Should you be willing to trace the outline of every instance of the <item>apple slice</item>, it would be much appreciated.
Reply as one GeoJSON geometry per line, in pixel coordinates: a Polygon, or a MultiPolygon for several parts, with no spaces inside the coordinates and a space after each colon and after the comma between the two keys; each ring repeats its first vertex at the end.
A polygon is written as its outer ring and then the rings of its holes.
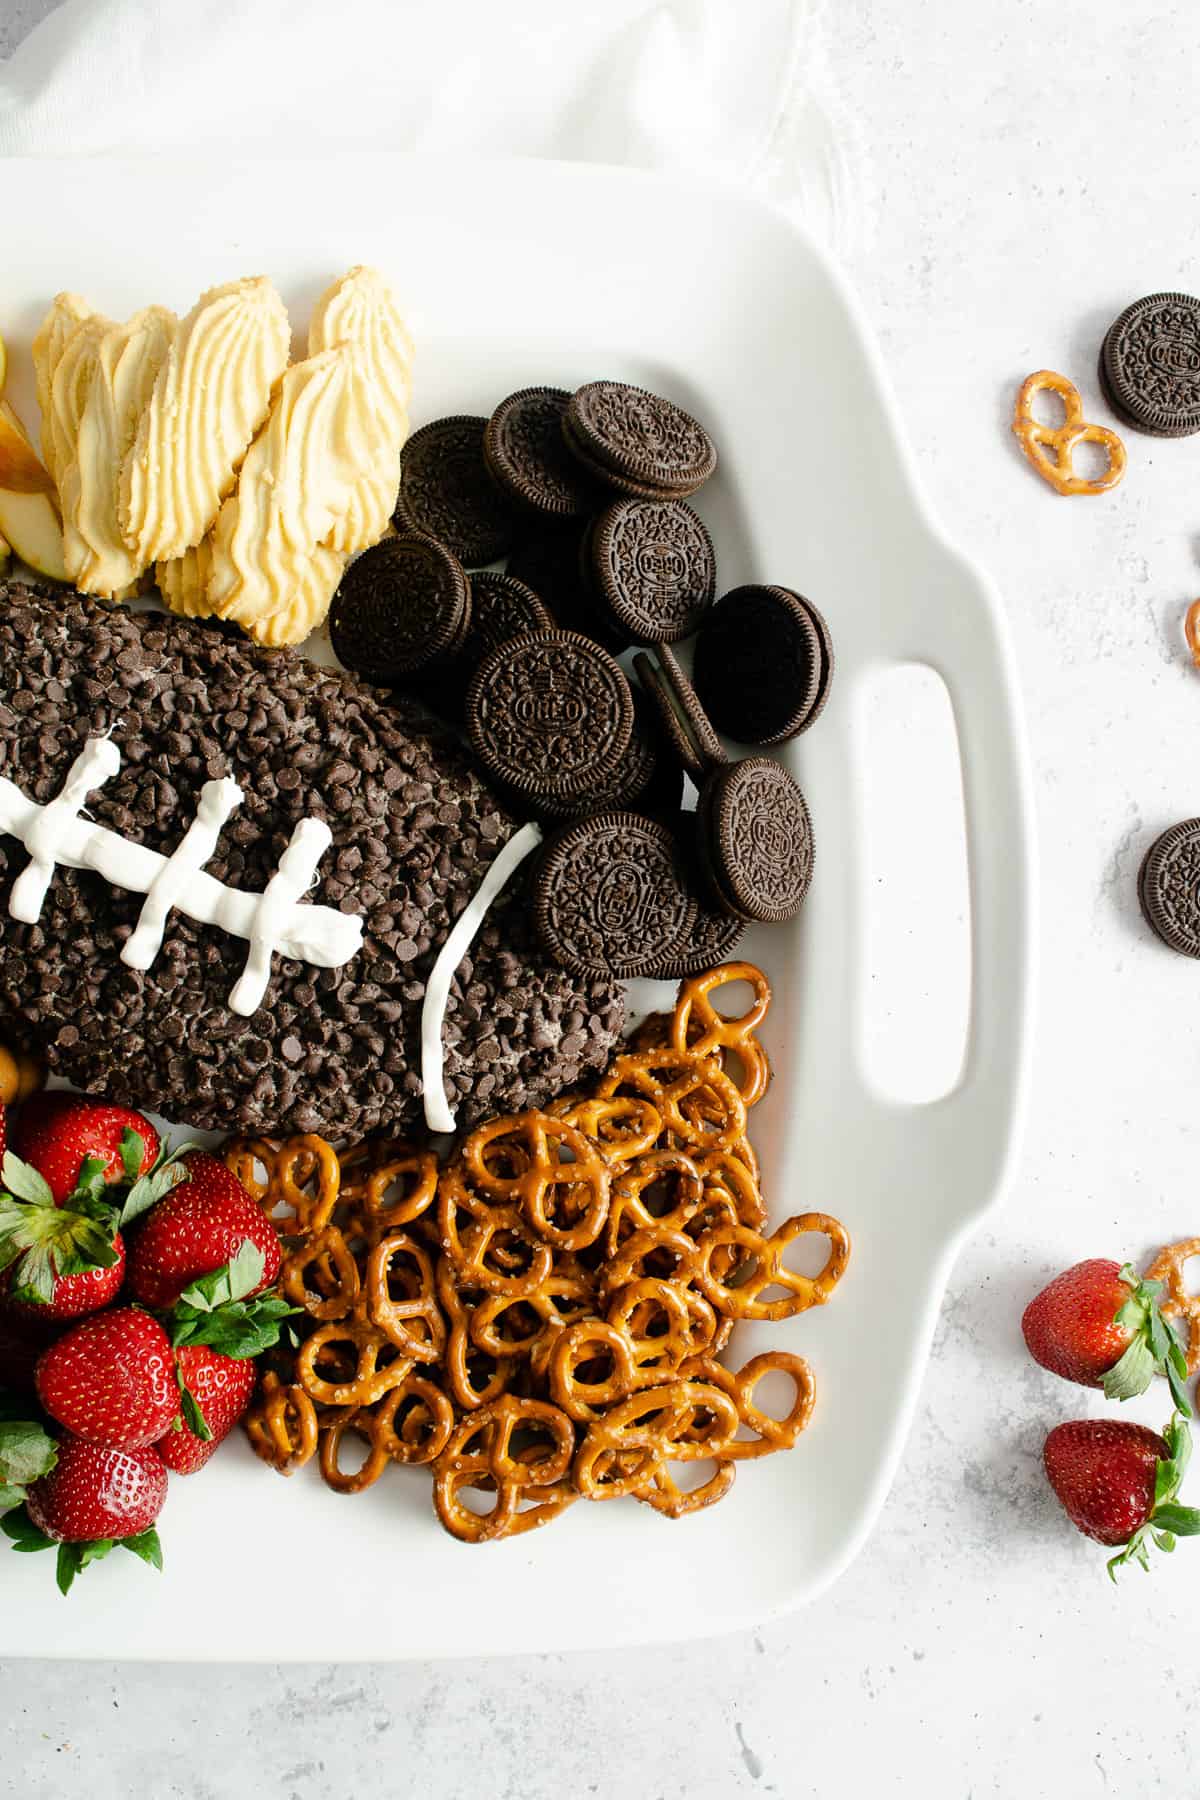
{"type": "Polygon", "coordinates": [[[55,494],[55,485],[49,473],[33,450],[23,432],[17,430],[8,418],[0,413],[0,487],[12,493],[29,494],[55,494]]]}
{"type": "MultiPolygon", "coordinates": [[[[50,490],[10,489],[0,475],[0,531],[18,557],[36,572],[56,581],[66,582],[61,522],[50,490]]],[[[0,401],[0,436],[10,443],[15,439],[23,445],[28,457],[37,460],[23,426],[7,401],[0,401]]]]}

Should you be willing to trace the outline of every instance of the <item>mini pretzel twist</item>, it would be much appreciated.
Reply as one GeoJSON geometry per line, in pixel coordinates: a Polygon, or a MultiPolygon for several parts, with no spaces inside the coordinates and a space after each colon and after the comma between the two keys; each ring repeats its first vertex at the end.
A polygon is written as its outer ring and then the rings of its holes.
{"type": "Polygon", "coordinates": [[[771,1076],[769,1061],[755,1034],[770,1007],[771,989],[764,974],[752,964],[741,962],[721,966],[683,982],[670,1024],[670,1045],[676,1052],[697,1057],[717,1056],[728,1074],[731,1060],[737,1069],[736,1084],[745,1108],[753,1107],[765,1095],[771,1076]],[[712,1002],[713,993],[739,982],[750,984],[754,997],[747,1011],[739,1017],[728,1017],[718,1012],[712,1002]]]}
{"type": "Polygon", "coordinates": [[[595,1242],[603,1230],[609,1207],[610,1175],[608,1162],[591,1141],[565,1118],[535,1112],[495,1119],[473,1131],[464,1143],[459,1160],[467,1184],[488,1201],[519,1207],[530,1227],[549,1245],[575,1252],[595,1242]]]}
{"type": "Polygon", "coordinates": [[[755,1434],[751,1439],[735,1439],[722,1454],[731,1459],[757,1458],[792,1447],[810,1419],[815,1399],[815,1385],[810,1367],[803,1358],[784,1351],[768,1351],[753,1358],[735,1373],[709,1356],[699,1356],[682,1365],[681,1374],[687,1378],[704,1380],[720,1387],[736,1404],[742,1426],[755,1434]],[[758,1383],[770,1373],[783,1373],[792,1381],[794,1392],[792,1407],[781,1420],[763,1412],[755,1405],[753,1397],[758,1383]]]}
{"type": "Polygon", "coordinates": [[[1122,440],[1109,428],[1084,421],[1081,395],[1067,377],[1046,369],[1031,374],[1021,386],[1016,400],[1012,427],[1026,457],[1039,475],[1061,495],[1094,495],[1108,491],[1121,481],[1126,468],[1126,453],[1122,440]],[[1087,441],[1102,446],[1109,457],[1106,472],[1095,478],[1080,477],[1074,473],[1073,457],[1076,446],[1087,441]],[[1064,421],[1058,426],[1043,425],[1034,418],[1032,408],[1037,395],[1048,390],[1058,395],[1064,404],[1064,421]]]}
{"type": "Polygon", "coordinates": [[[433,1263],[427,1251],[410,1235],[396,1230],[385,1237],[373,1248],[367,1261],[366,1281],[367,1317],[403,1354],[421,1363],[435,1363],[443,1353],[446,1339],[446,1324],[437,1301],[433,1263]],[[392,1291],[399,1278],[397,1259],[406,1270],[403,1295],[398,1298],[392,1291]],[[413,1321],[423,1328],[417,1333],[412,1330],[413,1321]]]}
{"type": "Polygon", "coordinates": [[[649,1100],[659,1113],[669,1145],[690,1151],[730,1148],[745,1132],[746,1110],[738,1090],[715,1058],[698,1058],[668,1048],[626,1053],[617,1057],[598,1089],[599,1098],[635,1095],[649,1100]]]}
{"type": "Polygon", "coordinates": [[[435,1154],[394,1139],[367,1140],[346,1151],[341,1160],[341,1198],[356,1211],[368,1236],[376,1237],[410,1224],[423,1215],[433,1203],[437,1191],[438,1166],[435,1154]]]}
{"type": "Polygon", "coordinates": [[[361,1287],[358,1264],[337,1226],[328,1225],[304,1240],[285,1258],[281,1270],[280,1285],[285,1298],[317,1320],[328,1321],[342,1319],[354,1312],[359,1302],[361,1287]]]}
{"type": "Polygon", "coordinates": [[[506,1394],[458,1424],[435,1466],[434,1497],[437,1514],[448,1532],[462,1540],[476,1543],[525,1532],[547,1522],[575,1497],[569,1486],[562,1486],[570,1468],[575,1439],[571,1422],[560,1409],[546,1402],[506,1394]],[[478,1487],[486,1481],[497,1496],[493,1511],[482,1515],[463,1505],[459,1496],[464,1489],[478,1487]],[[513,1448],[513,1436],[518,1429],[549,1439],[549,1447],[528,1460],[513,1448]],[[522,1501],[533,1501],[523,1512],[522,1501]]]}
{"type": "Polygon", "coordinates": [[[1184,1321],[1189,1345],[1186,1354],[1188,1376],[1195,1375],[1200,1368],[1200,1294],[1189,1293],[1184,1283],[1183,1268],[1189,1259],[1200,1254],[1200,1238],[1189,1238],[1163,1248],[1145,1271],[1145,1278],[1161,1282],[1165,1291],[1160,1300],[1160,1310],[1165,1316],[1184,1321]]]}
{"type": "Polygon", "coordinates": [[[320,1325],[305,1341],[298,1352],[296,1369],[299,1382],[310,1399],[322,1405],[341,1408],[369,1406],[412,1373],[413,1360],[398,1353],[388,1336],[364,1319],[351,1318],[320,1325]],[[330,1380],[321,1374],[321,1364],[331,1357],[339,1365],[330,1380]]]}
{"type": "Polygon", "coordinates": [[[721,1389],[705,1381],[678,1380],[644,1390],[610,1408],[603,1417],[588,1426],[572,1465],[572,1479],[582,1497],[604,1501],[640,1492],[648,1486],[662,1464],[722,1457],[741,1425],[736,1405],[721,1389]]]}
{"type": "Polygon", "coordinates": [[[740,1225],[723,1225],[706,1233],[698,1245],[697,1283],[716,1310],[737,1319],[783,1320],[826,1301],[846,1269],[850,1250],[849,1237],[841,1223],[824,1213],[810,1213],[790,1218],[768,1238],[740,1225]],[[807,1233],[823,1233],[831,1240],[825,1265],[816,1277],[807,1277],[786,1268],[781,1259],[791,1241],[807,1233]],[[713,1272],[715,1253],[724,1246],[736,1247],[746,1253],[746,1261],[739,1266],[737,1286],[730,1286],[713,1272]],[[759,1296],[773,1285],[786,1289],[782,1298],[763,1301],[759,1296]]]}
{"type": "Polygon", "coordinates": [[[235,1138],[226,1143],[223,1153],[226,1164],[263,1208],[282,1237],[303,1237],[322,1230],[332,1219],[340,1191],[340,1162],[330,1143],[315,1134],[302,1134],[277,1143],[265,1138],[235,1138]],[[265,1181],[258,1178],[258,1165],[266,1169],[265,1181]]]}
{"type": "Polygon", "coordinates": [[[298,1384],[284,1385],[275,1373],[269,1372],[262,1377],[258,1391],[244,1418],[244,1427],[254,1453],[279,1473],[288,1476],[308,1462],[316,1453],[318,1445],[318,1422],[312,1400],[298,1384]]]}

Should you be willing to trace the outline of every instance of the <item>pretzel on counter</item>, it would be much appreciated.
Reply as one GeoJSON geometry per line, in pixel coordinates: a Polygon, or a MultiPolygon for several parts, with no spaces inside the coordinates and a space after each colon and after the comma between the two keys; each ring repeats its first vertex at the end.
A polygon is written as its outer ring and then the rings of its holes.
{"type": "Polygon", "coordinates": [[[1190,1293],[1184,1284],[1183,1269],[1189,1259],[1200,1254],[1200,1237],[1194,1237],[1163,1247],[1144,1272],[1144,1279],[1162,1282],[1164,1291],[1159,1303],[1163,1316],[1182,1321],[1188,1339],[1186,1355],[1188,1377],[1195,1375],[1200,1368],[1200,1293],[1190,1293]]]}
{"type": "Polygon", "coordinates": [[[565,1095],[542,1110],[495,1118],[471,1131],[443,1169],[430,1151],[390,1138],[367,1139],[339,1153],[318,1137],[231,1139],[223,1154],[285,1239],[280,1288],[300,1313],[297,1348],[273,1351],[245,1425],[256,1454],[284,1474],[315,1458],[327,1486],[344,1496],[365,1492],[393,1463],[432,1467],[436,1516],[462,1542],[490,1542],[549,1523],[577,1499],[632,1497],[673,1519],[718,1502],[732,1487],[737,1463],[793,1446],[811,1417],[815,1388],[809,1364],[789,1351],[764,1351],[735,1371],[718,1361],[737,1319],[781,1321],[829,1299],[845,1270],[850,1244],[841,1223],[820,1212],[797,1214],[771,1233],[746,1117],[768,1088],[770,1066],[756,1034],[770,1003],[770,985],[753,964],[733,963],[682,982],[674,1012],[650,1017],[591,1092],[565,1095]],[[830,1247],[818,1276],[799,1275],[783,1260],[790,1243],[803,1234],[824,1234],[830,1247]],[[783,1418],[762,1411],[754,1395],[766,1374],[786,1375],[794,1397],[783,1418]],[[736,982],[749,985],[750,1003],[731,1017],[717,1002],[736,982]],[[692,1464],[712,1466],[697,1482],[676,1475],[692,1464]]]}
{"type": "Polygon", "coordinates": [[[1012,428],[1025,455],[1038,474],[1061,495],[1101,494],[1116,486],[1124,475],[1127,458],[1122,440],[1109,428],[1084,421],[1082,399],[1077,389],[1065,376],[1049,370],[1040,370],[1030,375],[1021,386],[1016,400],[1012,428]],[[1103,474],[1092,479],[1075,474],[1073,460],[1075,447],[1084,442],[1099,444],[1107,454],[1108,466],[1103,474]],[[1059,426],[1044,425],[1034,418],[1032,407],[1039,393],[1054,392],[1063,402],[1065,417],[1059,426]]]}

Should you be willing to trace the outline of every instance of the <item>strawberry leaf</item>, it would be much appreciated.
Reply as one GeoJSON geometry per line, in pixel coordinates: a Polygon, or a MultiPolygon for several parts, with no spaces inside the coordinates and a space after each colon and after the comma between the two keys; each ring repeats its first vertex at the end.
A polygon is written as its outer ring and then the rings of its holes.
{"type": "Polygon", "coordinates": [[[279,1342],[282,1321],[299,1311],[276,1296],[264,1296],[255,1300],[230,1302],[207,1313],[193,1313],[181,1306],[177,1308],[171,1323],[171,1336],[174,1346],[205,1345],[234,1359],[245,1359],[259,1355],[279,1342]]]}
{"type": "Polygon", "coordinates": [[[188,1178],[188,1170],[182,1162],[172,1160],[158,1163],[151,1171],[135,1180],[122,1205],[119,1220],[121,1228],[129,1225],[157,1204],[175,1187],[188,1178]]]}
{"type": "Polygon", "coordinates": [[[1103,1390],[1108,1399],[1123,1401],[1143,1393],[1149,1386],[1155,1372],[1156,1363],[1154,1353],[1145,1336],[1139,1332],[1131,1340],[1123,1355],[1106,1373],[1103,1380],[1103,1390]]]}
{"type": "Polygon", "coordinates": [[[10,1485],[0,1480],[0,1515],[6,1514],[14,1509],[23,1505],[25,1498],[25,1491],[23,1487],[15,1485],[10,1485]]]}
{"type": "Polygon", "coordinates": [[[265,1261],[262,1251],[248,1237],[242,1243],[234,1257],[227,1263],[198,1279],[180,1294],[180,1302],[198,1312],[211,1312],[221,1306],[241,1300],[258,1286],[263,1277],[265,1261]]]}
{"type": "Polygon", "coordinates": [[[42,1175],[30,1165],[24,1162],[10,1150],[5,1150],[0,1171],[4,1185],[10,1194],[35,1206],[50,1208],[55,1206],[53,1193],[42,1175]]]}
{"type": "Polygon", "coordinates": [[[1153,1523],[1177,1536],[1193,1536],[1200,1535],[1200,1509],[1171,1502],[1156,1507],[1153,1517],[1153,1523]]]}
{"type": "Polygon", "coordinates": [[[129,1551],[160,1572],[163,1567],[163,1558],[160,1540],[156,1528],[150,1528],[145,1532],[118,1540],[120,1547],[129,1551]]]}
{"type": "Polygon", "coordinates": [[[57,1449],[54,1441],[39,1423],[15,1420],[0,1422],[0,1480],[17,1485],[26,1485],[51,1472],[57,1460],[57,1449]]]}
{"type": "Polygon", "coordinates": [[[1140,1278],[1129,1263],[1120,1268],[1120,1279],[1130,1291],[1114,1315],[1114,1321],[1130,1335],[1125,1352],[1104,1375],[1102,1385],[1107,1398],[1123,1401],[1147,1390],[1155,1373],[1166,1376],[1177,1411],[1190,1416],[1191,1406],[1185,1390],[1186,1366],[1185,1347],[1178,1329],[1162,1315],[1160,1300],[1164,1290],[1160,1281],[1140,1278]]]}
{"type": "Polygon", "coordinates": [[[118,1148],[126,1178],[131,1184],[138,1179],[145,1156],[147,1146],[145,1138],[132,1128],[127,1128],[123,1131],[118,1148]]]}
{"type": "Polygon", "coordinates": [[[14,1549],[20,1552],[34,1552],[52,1547],[54,1541],[41,1531],[30,1518],[24,1506],[18,1510],[4,1515],[0,1520],[0,1530],[12,1541],[14,1549]]]}
{"type": "Polygon", "coordinates": [[[113,1240],[113,1216],[110,1208],[102,1208],[103,1219],[82,1212],[1,1196],[0,1201],[0,1269],[15,1262],[14,1294],[18,1298],[40,1304],[52,1300],[56,1276],[83,1273],[97,1267],[113,1267],[119,1259],[113,1240]]]}
{"type": "Polygon", "coordinates": [[[68,1593],[77,1575],[94,1562],[101,1560],[110,1553],[114,1546],[114,1541],[109,1538],[81,1543],[60,1543],[58,1550],[56,1577],[58,1586],[64,1597],[68,1593]]]}
{"type": "Polygon", "coordinates": [[[181,1376],[177,1376],[181,1399],[181,1407],[183,1419],[187,1426],[201,1442],[212,1442],[213,1435],[198,1401],[186,1385],[181,1376]]]}

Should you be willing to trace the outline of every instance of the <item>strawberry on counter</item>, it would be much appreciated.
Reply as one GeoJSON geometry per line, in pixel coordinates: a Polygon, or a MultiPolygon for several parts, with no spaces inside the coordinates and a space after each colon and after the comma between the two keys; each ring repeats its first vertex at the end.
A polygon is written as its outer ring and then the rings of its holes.
{"type": "Polygon", "coordinates": [[[1022,1330],[1029,1352],[1040,1365],[1070,1381],[1101,1388],[1109,1399],[1125,1400],[1145,1391],[1156,1373],[1166,1375],[1177,1410],[1190,1417],[1191,1407],[1184,1387],[1187,1371],[1185,1346],[1175,1325],[1160,1312],[1161,1282],[1139,1278],[1130,1265],[1107,1259],[1081,1261],[1057,1276],[1028,1304],[1022,1318],[1022,1330]]]}

